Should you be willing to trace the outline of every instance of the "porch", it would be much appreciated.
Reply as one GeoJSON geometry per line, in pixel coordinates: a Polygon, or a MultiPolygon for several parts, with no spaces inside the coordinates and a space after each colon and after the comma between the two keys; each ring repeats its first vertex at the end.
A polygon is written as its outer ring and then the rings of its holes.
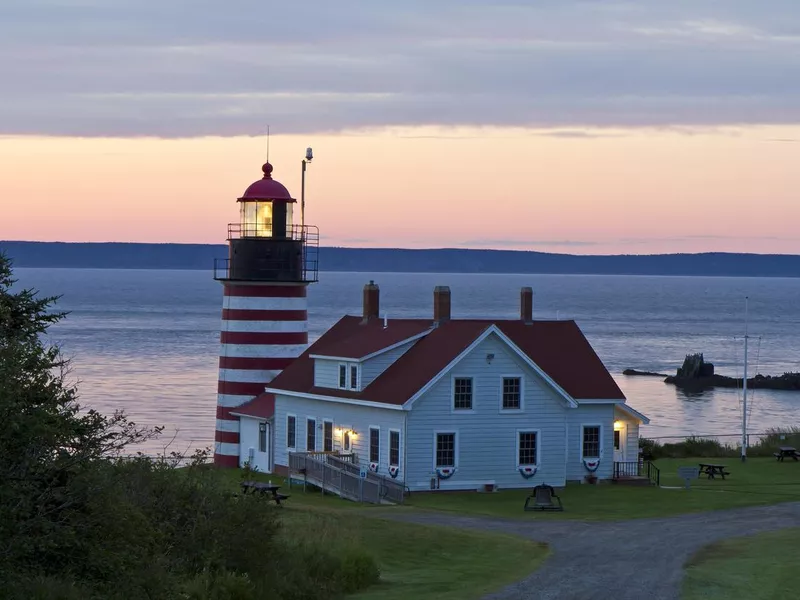
{"type": "Polygon", "coordinates": [[[660,486],[660,470],[651,461],[639,460],[637,461],[615,461],[613,466],[612,483],[624,485],[638,485],[647,486],[651,485],[660,486]]]}

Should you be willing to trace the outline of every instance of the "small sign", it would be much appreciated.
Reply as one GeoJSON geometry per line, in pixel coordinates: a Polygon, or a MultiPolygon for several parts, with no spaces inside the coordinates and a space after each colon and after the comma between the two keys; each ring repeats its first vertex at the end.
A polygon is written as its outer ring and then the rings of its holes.
{"type": "Polygon", "coordinates": [[[367,469],[365,466],[361,466],[360,468],[360,472],[359,474],[361,479],[366,479],[368,470],[367,469]]]}
{"type": "Polygon", "coordinates": [[[698,479],[699,475],[699,467],[683,466],[678,468],[678,476],[684,480],[686,489],[690,489],[690,484],[691,480],[698,479]]]}

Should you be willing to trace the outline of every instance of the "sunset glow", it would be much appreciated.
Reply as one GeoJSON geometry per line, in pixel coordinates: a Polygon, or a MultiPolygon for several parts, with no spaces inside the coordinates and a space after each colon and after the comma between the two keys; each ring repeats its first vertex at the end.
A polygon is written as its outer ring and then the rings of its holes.
{"type": "MultiPolygon", "coordinates": [[[[795,166],[800,127],[755,127],[684,131],[647,129],[553,130],[438,128],[422,127],[330,135],[271,135],[270,155],[275,177],[300,198],[300,164],[307,146],[314,147],[315,158],[306,171],[307,223],[319,226],[324,246],[520,248],[583,254],[719,251],[800,253],[800,243],[792,225],[800,216],[796,198],[800,175],[795,166]]],[[[63,241],[224,242],[226,223],[239,221],[236,198],[259,177],[266,154],[265,135],[254,137],[167,139],[0,137],[4,175],[0,180],[3,216],[0,222],[0,239],[63,241]]]]}

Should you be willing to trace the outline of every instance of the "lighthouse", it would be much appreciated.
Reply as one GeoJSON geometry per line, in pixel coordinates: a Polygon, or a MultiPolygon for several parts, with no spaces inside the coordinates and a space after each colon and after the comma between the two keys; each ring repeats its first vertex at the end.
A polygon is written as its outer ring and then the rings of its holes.
{"type": "Polygon", "coordinates": [[[223,291],[214,463],[223,467],[236,467],[239,463],[240,423],[235,410],[264,393],[265,386],[306,349],[308,341],[307,322],[307,286],[318,280],[318,231],[316,227],[305,225],[302,205],[297,225],[296,202],[285,186],[272,178],[273,165],[267,163],[262,166],[263,177],[249,186],[238,200],[240,219],[228,226],[228,258],[214,260],[214,278],[222,283],[223,291]]]}

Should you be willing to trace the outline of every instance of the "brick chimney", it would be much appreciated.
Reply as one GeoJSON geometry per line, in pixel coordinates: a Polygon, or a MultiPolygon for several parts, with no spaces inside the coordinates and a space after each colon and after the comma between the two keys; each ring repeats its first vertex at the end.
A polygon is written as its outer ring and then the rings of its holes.
{"type": "Polygon", "coordinates": [[[436,323],[442,323],[451,319],[451,297],[450,288],[447,286],[436,286],[434,290],[434,313],[433,318],[436,323]]]}
{"type": "Polygon", "coordinates": [[[377,320],[379,317],[379,305],[380,295],[378,285],[374,283],[371,279],[370,282],[364,286],[363,293],[363,319],[362,323],[366,323],[372,320],[377,320]]]}
{"type": "Polygon", "coordinates": [[[530,325],[533,321],[533,291],[531,287],[522,287],[520,294],[520,319],[525,323],[530,325]]]}

